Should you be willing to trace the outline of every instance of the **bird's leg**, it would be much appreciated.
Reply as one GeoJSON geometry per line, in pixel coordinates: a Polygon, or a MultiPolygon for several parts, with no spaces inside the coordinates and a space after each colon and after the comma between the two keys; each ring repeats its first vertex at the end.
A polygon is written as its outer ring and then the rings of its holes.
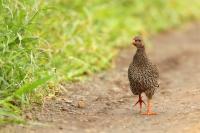
{"type": "Polygon", "coordinates": [[[147,109],[148,110],[144,113],[142,114],[145,115],[158,115],[156,113],[152,112],[152,104],[151,99],[148,98],[147,109]]]}
{"type": "Polygon", "coordinates": [[[143,102],[141,94],[139,94],[139,98],[137,102],[136,102],[134,106],[136,106],[139,102],[140,108],[140,114],[142,110],[142,103],[144,103],[146,105],[144,101],[143,102]]]}

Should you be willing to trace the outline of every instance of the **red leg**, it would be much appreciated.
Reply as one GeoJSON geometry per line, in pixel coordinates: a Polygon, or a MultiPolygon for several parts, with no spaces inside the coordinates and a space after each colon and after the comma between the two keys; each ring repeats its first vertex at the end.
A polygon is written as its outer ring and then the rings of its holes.
{"type": "Polygon", "coordinates": [[[152,112],[152,104],[150,99],[148,99],[147,110],[144,114],[143,112],[143,115],[156,115],[157,113],[152,112]]]}
{"type": "Polygon", "coordinates": [[[139,94],[139,98],[137,102],[136,102],[134,106],[136,106],[139,102],[140,108],[140,114],[142,110],[142,103],[144,103],[146,105],[144,101],[143,102],[141,94],[139,94]]]}

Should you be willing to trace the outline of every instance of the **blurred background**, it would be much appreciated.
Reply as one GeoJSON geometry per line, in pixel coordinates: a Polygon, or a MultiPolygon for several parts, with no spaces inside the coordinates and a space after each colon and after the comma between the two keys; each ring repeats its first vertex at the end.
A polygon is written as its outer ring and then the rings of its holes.
{"type": "Polygon", "coordinates": [[[58,84],[62,82],[68,82],[82,80],[86,76],[109,68],[112,64],[112,60],[120,49],[129,45],[133,36],[140,34],[146,37],[151,36],[168,29],[172,29],[177,27],[188,21],[197,20],[200,18],[200,0],[109,0],[45,0],[0,0],[0,90],[0,105],[2,109],[0,112],[0,122],[11,121],[21,121],[19,115],[24,107],[30,104],[32,100],[37,101],[55,89],[59,89],[58,84]],[[36,90],[40,84],[43,86],[36,90]],[[47,85],[46,82],[51,79],[47,85]]]}

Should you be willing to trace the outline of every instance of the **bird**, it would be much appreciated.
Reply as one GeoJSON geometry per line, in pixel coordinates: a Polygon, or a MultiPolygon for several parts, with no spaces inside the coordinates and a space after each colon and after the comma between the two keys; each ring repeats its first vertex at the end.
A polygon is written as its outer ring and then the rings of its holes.
{"type": "Polygon", "coordinates": [[[136,47],[137,49],[135,54],[129,66],[128,71],[128,77],[130,85],[130,89],[134,95],[138,95],[139,97],[138,101],[135,103],[135,107],[139,102],[140,108],[140,113],[144,115],[154,115],[158,114],[154,112],[152,110],[152,98],[155,92],[159,86],[158,80],[159,78],[159,72],[157,66],[151,62],[149,58],[147,56],[145,49],[145,45],[142,37],[141,36],[137,36],[133,38],[132,45],[136,47]],[[141,96],[142,93],[146,93],[145,94],[147,98],[147,109],[145,113],[142,113],[142,104],[144,104],[146,105],[141,96]]]}

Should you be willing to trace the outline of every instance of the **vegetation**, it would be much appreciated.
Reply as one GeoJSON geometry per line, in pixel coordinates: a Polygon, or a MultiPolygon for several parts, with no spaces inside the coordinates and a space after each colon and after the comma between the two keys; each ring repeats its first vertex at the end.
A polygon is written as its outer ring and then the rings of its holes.
{"type": "MultiPolygon", "coordinates": [[[[161,0],[119,0],[121,1],[113,0],[109,1],[103,0],[96,0],[92,1],[88,0],[50,0],[46,1],[28,0],[0,0],[0,89],[0,123],[5,121],[21,120],[19,115],[24,104],[29,102],[30,97],[29,93],[35,91],[39,85],[44,85],[54,74],[56,68],[57,80],[54,77],[52,81],[55,85],[55,81],[69,81],[80,80],[85,76],[105,69],[109,67],[113,58],[116,54],[119,47],[126,47],[133,35],[142,34],[146,36],[154,34],[163,30],[178,26],[186,21],[200,18],[200,1],[196,0],[171,0],[167,1],[161,0]]],[[[41,88],[49,88],[47,86],[41,88]]]]}

